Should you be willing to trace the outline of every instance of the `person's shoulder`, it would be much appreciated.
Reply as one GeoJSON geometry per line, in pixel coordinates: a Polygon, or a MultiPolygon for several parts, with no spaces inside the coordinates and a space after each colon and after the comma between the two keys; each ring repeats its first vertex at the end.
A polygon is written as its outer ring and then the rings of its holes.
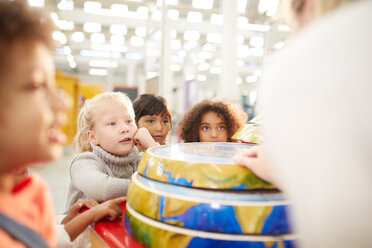
{"type": "Polygon", "coordinates": [[[78,168],[95,167],[102,167],[102,160],[97,155],[92,152],[84,152],[76,155],[71,162],[70,169],[76,170],[74,169],[78,168]]]}
{"type": "Polygon", "coordinates": [[[73,159],[71,163],[72,164],[78,161],[84,160],[88,159],[88,160],[92,159],[90,160],[96,160],[100,158],[95,154],[92,152],[84,152],[82,153],[78,153],[73,159]]]}

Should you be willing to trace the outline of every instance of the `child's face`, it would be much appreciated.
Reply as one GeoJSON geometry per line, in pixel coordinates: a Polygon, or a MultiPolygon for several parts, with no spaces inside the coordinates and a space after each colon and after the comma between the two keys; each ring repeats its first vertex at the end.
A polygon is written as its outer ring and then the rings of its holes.
{"type": "Polygon", "coordinates": [[[30,163],[53,160],[62,155],[62,143],[66,141],[66,137],[59,129],[65,120],[66,101],[56,88],[55,81],[55,71],[50,54],[46,46],[42,43],[29,41],[27,44],[25,41],[19,41],[13,45],[9,52],[9,63],[7,68],[1,76],[2,92],[2,102],[0,117],[0,135],[1,139],[0,146],[0,157],[2,165],[6,164],[16,171],[30,163]]]}
{"type": "Polygon", "coordinates": [[[199,129],[199,138],[200,142],[227,142],[228,136],[227,138],[227,134],[226,125],[224,119],[222,118],[214,112],[210,111],[203,114],[201,119],[201,123],[199,129]]]}
{"type": "Polygon", "coordinates": [[[138,127],[140,128],[142,127],[147,128],[154,140],[160,144],[164,144],[168,133],[170,128],[170,121],[168,116],[154,115],[145,115],[140,118],[138,122],[138,127]]]}
{"type": "Polygon", "coordinates": [[[95,145],[99,145],[101,148],[110,153],[119,156],[124,156],[129,154],[133,148],[134,144],[134,140],[133,138],[136,132],[137,128],[133,118],[129,113],[127,108],[124,104],[114,100],[108,100],[98,106],[94,113],[94,123],[93,130],[88,131],[88,136],[91,142],[95,145]]]}

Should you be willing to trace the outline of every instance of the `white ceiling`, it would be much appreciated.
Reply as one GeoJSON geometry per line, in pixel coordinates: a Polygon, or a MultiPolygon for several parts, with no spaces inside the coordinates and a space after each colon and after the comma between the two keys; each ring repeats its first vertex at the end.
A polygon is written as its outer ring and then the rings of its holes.
{"type": "MultiPolygon", "coordinates": [[[[93,1],[75,0],[45,0],[45,6],[53,12],[52,16],[61,29],[60,33],[55,33],[57,48],[55,58],[57,69],[62,70],[69,74],[73,74],[90,81],[106,81],[108,76],[116,82],[126,82],[128,66],[136,66],[136,73],[141,73],[145,79],[148,72],[156,72],[157,68],[154,64],[158,63],[161,54],[160,35],[164,22],[160,20],[163,8],[157,0],[97,0],[93,1]],[[126,25],[126,33],[114,36],[117,42],[124,42],[120,45],[113,45],[110,40],[113,34],[109,31],[112,24],[126,25]],[[101,30],[97,32],[86,32],[83,25],[89,22],[101,24],[101,30]],[[84,40],[80,42],[73,41],[72,36],[76,32],[80,35],[84,34],[84,40]],[[93,76],[88,73],[93,70],[105,76],[93,76]],[[145,27],[147,34],[140,34],[143,29],[137,27],[145,27]],[[93,9],[88,10],[89,3],[93,9]],[[103,38],[103,43],[97,43],[103,38]],[[141,46],[142,39],[145,43],[141,46]]],[[[214,24],[210,21],[222,16],[222,0],[214,0],[212,8],[208,9],[194,8],[192,0],[164,0],[166,4],[167,22],[171,30],[171,39],[176,41],[170,43],[174,49],[170,49],[171,61],[171,67],[175,74],[181,74],[186,78],[188,73],[184,71],[186,60],[190,62],[203,77],[198,77],[202,80],[214,80],[218,75],[221,62],[220,55],[220,43],[216,43],[218,36],[208,42],[210,33],[221,33],[222,25],[214,24]],[[187,31],[197,31],[200,37],[192,42],[185,40],[187,31]],[[187,20],[187,15],[191,12],[198,12],[191,20],[187,20]],[[179,12],[179,17],[175,20],[171,20],[173,14],[179,12]],[[202,15],[202,22],[192,22],[202,15]]],[[[246,0],[245,8],[239,7],[242,1],[238,0],[239,9],[237,46],[239,59],[237,63],[240,78],[238,83],[256,82],[260,75],[260,70],[263,57],[267,54],[274,53],[282,46],[289,33],[288,27],[283,22],[263,13],[259,13],[259,5],[266,2],[273,7],[278,0],[246,0]],[[267,30],[256,31],[263,28],[267,30]]],[[[199,0],[195,3],[208,2],[211,0],[199,0]]],[[[39,0],[29,0],[29,2],[36,2],[39,0]]]]}

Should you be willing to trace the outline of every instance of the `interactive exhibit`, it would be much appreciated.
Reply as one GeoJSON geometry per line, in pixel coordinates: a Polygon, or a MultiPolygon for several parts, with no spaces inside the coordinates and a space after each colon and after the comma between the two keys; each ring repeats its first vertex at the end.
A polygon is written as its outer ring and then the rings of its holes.
{"type": "MultiPolygon", "coordinates": [[[[186,143],[173,145],[153,147],[147,150],[138,167],[138,171],[133,176],[127,195],[125,222],[126,229],[133,238],[146,247],[176,248],[197,247],[239,247],[252,248],[271,247],[284,248],[295,247],[295,237],[291,232],[288,217],[288,209],[289,203],[281,192],[272,185],[260,179],[245,167],[235,164],[231,158],[252,148],[252,144],[234,143],[186,143]]],[[[251,129],[252,127],[246,126],[242,129],[251,129]]]]}

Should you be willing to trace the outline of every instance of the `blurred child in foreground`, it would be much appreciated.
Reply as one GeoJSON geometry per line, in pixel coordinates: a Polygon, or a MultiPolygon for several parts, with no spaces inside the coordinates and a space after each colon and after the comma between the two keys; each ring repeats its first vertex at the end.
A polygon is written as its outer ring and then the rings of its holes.
{"type": "MultiPolygon", "coordinates": [[[[41,11],[30,8],[25,1],[0,1],[0,134],[1,138],[0,145],[0,241],[1,247],[56,247],[56,228],[55,219],[51,197],[46,183],[36,174],[17,176],[33,163],[50,161],[59,158],[62,154],[62,146],[66,138],[59,128],[65,121],[65,111],[67,107],[67,102],[60,90],[56,87],[54,74],[55,70],[50,52],[53,42],[51,36],[53,29],[52,21],[41,11]]],[[[120,199],[95,207],[83,214],[70,213],[69,218],[65,220],[65,225],[59,229],[65,237],[72,240],[91,223],[107,216],[112,220],[121,214],[120,209],[115,205],[125,199],[120,199]]]]}

